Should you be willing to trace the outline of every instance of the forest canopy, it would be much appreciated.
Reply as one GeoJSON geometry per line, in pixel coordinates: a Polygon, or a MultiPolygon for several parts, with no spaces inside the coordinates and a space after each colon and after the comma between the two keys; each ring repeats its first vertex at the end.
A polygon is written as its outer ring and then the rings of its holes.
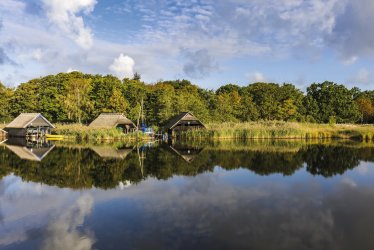
{"type": "Polygon", "coordinates": [[[41,113],[53,122],[77,122],[88,123],[98,116],[102,112],[110,112],[123,113],[130,119],[135,121],[138,117],[142,99],[144,103],[144,113],[148,125],[162,125],[173,116],[183,111],[190,111],[205,123],[226,121],[241,122],[263,120],[275,120],[326,123],[374,123],[374,91],[362,91],[357,88],[348,89],[346,86],[331,82],[313,83],[307,89],[305,93],[290,83],[279,84],[275,83],[255,83],[244,86],[233,84],[227,84],[222,86],[215,91],[201,88],[187,80],[160,81],[150,84],[143,82],[139,74],[134,75],[132,79],[126,78],[121,80],[111,75],[107,76],[87,74],[75,71],[70,73],[61,73],[33,79],[14,88],[7,88],[0,81],[0,121],[6,122],[24,112],[34,112],[41,113]]]}

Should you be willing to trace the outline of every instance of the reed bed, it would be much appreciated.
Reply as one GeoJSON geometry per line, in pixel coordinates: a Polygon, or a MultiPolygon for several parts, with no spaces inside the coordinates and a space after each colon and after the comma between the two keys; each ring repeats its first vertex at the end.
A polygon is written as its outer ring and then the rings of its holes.
{"type": "Polygon", "coordinates": [[[55,134],[64,135],[65,138],[80,141],[131,141],[144,140],[149,138],[141,132],[137,132],[125,134],[120,129],[114,128],[110,129],[100,128],[91,128],[85,125],[77,124],[56,124],[53,133],[55,134]]]}
{"type": "Polygon", "coordinates": [[[327,124],[298,123],[294,122],[272,121],[264,121],[260,122],[234,123],[215,123],[207,124],[207,130],[184,131],[180,136],[181,138],[202,140],[209,139],[215,140],[234,139],[352,139],[364,141],[372,141],[374,138],[374,125],[335,124],[331,125],[327,124]]]}

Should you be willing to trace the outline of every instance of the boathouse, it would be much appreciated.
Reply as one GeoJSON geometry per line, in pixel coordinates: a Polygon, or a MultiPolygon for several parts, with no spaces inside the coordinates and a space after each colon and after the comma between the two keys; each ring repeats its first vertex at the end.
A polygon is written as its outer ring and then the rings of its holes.
{"type": "Polygon", "coordinates": [[[47,135],[45,134],[50,134],[51,130],[55,127],[43,116],[39,113],[22,113],[3,129],[8,132],[9,137],[26,137],[34,136],[41,137],[47,135]]]}
{"type": "Polygon", "coordinates": [[[0,139],[2,139],[6,137],[7,136],[7,132],[4,130],[0,129],[0,139]]]}
{"type": "Polygon", "coordinates": [[[198,129],[202,129],[206,128],[205,125],[190,112],[183,112],[178,115],[174,117],[167,123],[165,127],[170,135],[177,134],[177,133],[182,131],[198,129]]]}
{"type": "Polygon", "coordinates": [[[94,121],[93,120],[89,126],[89,127],[94,128],[108,128],[106,129],[115,128],[121,128],[125,134],[126,133],[132,132],[136,130],[136,125],[130,120],[122,114],[118,113],[101,113],[94,121]]]}

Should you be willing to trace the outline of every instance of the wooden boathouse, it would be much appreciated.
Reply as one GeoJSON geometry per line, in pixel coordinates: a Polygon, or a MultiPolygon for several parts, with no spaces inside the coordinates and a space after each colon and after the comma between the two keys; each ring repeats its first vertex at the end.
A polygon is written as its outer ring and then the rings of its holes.
{"type": "Polygon", "coordinates": [[[9,137],[24,137],[28,138],[34,136],[39,138],[45,136],[46,134],[50,134],[51,130],[55,127],[43,116],[39,113],[22,113],[4,128],[4,129],[8,134],[9,137]]]}
{"type": "Polygon", "coordinates": [[[6,138],[7,134],[8,133],[4,130],[0,129],[0,139],[6,138]]]}
{"type": "Polygon", "coordinates": [[[174,136],[172,135],[177,135],[179,132],[184,131],[198,129],[204,129],[206,128],[204,124],[190,112],[183,112],[174,117],[167,123],[165,127],[167,130],[169,135],[174,136]]]}
{"type": "Polygon", "coordinates": [[[130,120],[127,117],[120,113],[101,113],[95,120],[90,123],[89,127],[94,128],[108,128],[106,129],[114,128],[118,128],[122,129],[123,132],[126,133],[132,132],[136,130],[136,125],[130,120]]]}

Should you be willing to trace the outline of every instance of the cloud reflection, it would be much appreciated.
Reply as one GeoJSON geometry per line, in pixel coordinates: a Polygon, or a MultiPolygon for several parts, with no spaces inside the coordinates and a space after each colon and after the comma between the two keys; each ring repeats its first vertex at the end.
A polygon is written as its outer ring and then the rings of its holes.
{"type": "Polygon", "coordinates": [[[278,180],[273,182],[264,180],[259,184],[233,185],[222,180],[217,174],[205,174],[192,178],[185,178],[186,182],[180,186],[166,185],[155,187],[151,195],[144,197],[139,193],[136,199],[142,199],[143,209],[141,234],[129,233],[123,241],[130,241],[133,249],[147,249],[151,246],[157,246],[170,249],[327,249],[353,249],[353,242],[362,249],[373,249],[374,241],[366,232],[373,232],[374,226],[370,223],[365,223],[373,220],[374,216],[370,210],[374,209],[373,188],[366,188],[359,185],[353,187],[345,183],[344,178],[329,191],[324,188],[319,181],[309,180],[305,183],[278,180]],[[364,221],[358,218],[365,218],[364,221]]]}
{"type": "Polygon", "coordinates": [[[91,249],[94,242],[94,237],[92,233],[88,231],[84,232],[80,232],[79,228],[83,223],[86,216],[90,214],[93,204],[93,197],[87,194],[82,196],[69,208],[64,213],[48,226],[46,235],[46,239],[43,245],[43,249],[47,250],[50,249],[59,250],[59,249],[63,250],[67,249],[74,250],[86,250],[91,249]]]}

